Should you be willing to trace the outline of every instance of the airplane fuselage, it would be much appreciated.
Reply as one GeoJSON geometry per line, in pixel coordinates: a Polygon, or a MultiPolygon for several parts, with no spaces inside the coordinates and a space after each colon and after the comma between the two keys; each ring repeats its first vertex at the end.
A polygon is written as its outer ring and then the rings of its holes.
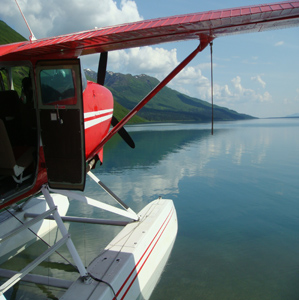
{"type": "MultiPolygon", "coordinates": [[[[26,198],[39,192],[42,185],[48,182],[55,188],[76,189],[84,189],[86,169],[86,162],[95,159],[94,151],[100,142],[108,133],[113,112],[113,97],[110,91],[101,85],[86,80],[78,60],[58,60],[52,61],[47,60],[35,63],[25,62],[0,63],[1,78],[0,95],[0,118],[9,140],[9,146],[2,147],[3,157],[10,156],[14,159],[11,165],[1,165],[0,198],[0,209],[26,198]],[[30,152],[31,161],[25,168],[22,174],[14,174],[15,165],[21,164],[19,157],[30,152]]],[[[96,160],[103,161],[103,148],[97,152],[96,160]]]]}

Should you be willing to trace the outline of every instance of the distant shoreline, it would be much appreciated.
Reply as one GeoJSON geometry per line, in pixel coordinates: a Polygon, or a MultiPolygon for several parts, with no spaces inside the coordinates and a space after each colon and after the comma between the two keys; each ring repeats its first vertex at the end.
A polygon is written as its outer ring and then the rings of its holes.
{"type": "Polygon", "coordinates": [[[260,119],[298,119],[299,117],[299,116],[286,116],[284,117],[273,117],[259,118],[260,119]]]}

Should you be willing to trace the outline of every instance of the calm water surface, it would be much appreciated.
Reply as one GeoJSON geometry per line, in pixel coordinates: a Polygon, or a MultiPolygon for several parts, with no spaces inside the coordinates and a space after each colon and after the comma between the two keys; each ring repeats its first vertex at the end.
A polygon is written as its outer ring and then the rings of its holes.
{"type": "MultiPolygon", "coordinates": [[[[131,150],[119,139],[114,139],[105,147],[104,164],[96,170],[95,174],[132,208],[138,211],[158,196],[173,199],[177,210],[179,229],[177,239],[171,256],[159,284],[152,295],[151,300],[184,299],[239,299],[299,300],[299,140],[298,136],[299,119],[269,119],[249,121],[220,123],[215,124],[214,136],[210,135],[209,125],[197,124],[162,124],[142,125],[127,127],[136,143],[136,150],[131,150]]],[[[120,229],[115,227],[71,224],[69,228],[74,242],[85,264],[89,263],[120,229]]],[[[61,295],[61,291],[49,287],[23,283],[6,293],[7,299],[55,299],[61,295]]],[[[49,274],[64,278],[75,279],[76,275],[59,256],[54,255],[35,271],[45,275],[49,274]]],[[[77,215],[89,217],[108,217],[108,214],[72,201],[68,215],[77,215]]],[[[39,242],[5,265],[17,268],[24,265],[44,246],[39,242]]],[[[114,202],[88,178],[87,183],[86,194],[109,203],[114,202]]],[[[51,240],[55,239],[55,232],[46,237],[51,240]]]]}

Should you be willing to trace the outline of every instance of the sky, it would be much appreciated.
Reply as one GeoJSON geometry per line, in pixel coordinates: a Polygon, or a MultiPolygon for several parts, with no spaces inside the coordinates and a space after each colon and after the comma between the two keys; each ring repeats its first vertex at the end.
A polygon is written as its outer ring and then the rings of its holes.
{"type": "MultiPolygon", "coordinates": [[[[213,94],[214,104],[222,106],[257,117],[281,117],[299,113],[299,26],[286,29],[246,34],[228,36],[215,39],[213,43],[213,74],[214,90],[213,94]]],[[[216,0],[210,1],[198,0],[77,0],[17,0],[36,38],[42,38],[107,26],[142,20],[182,14],[250,5],[271,2],[263,0],[216,0]]],[[[108,70],[114,72],[129,73],[135,75],[146,74],[157,78],[161,80],[174,69],[176,65],[191,53],[198,45],[198,41],[189,41],[115,51],[109,53],[108,70]]],[[[209,47],[202,51],[168,86],[186,94],[207,101],[211,101],[211,60],[209,47]]],[[[1,0],[0,20],[2,20],[25,37],[29,39],[29,32],[14,0],[1,0]]],[[[82,58],[83,66],[97,71],[98,55],[90,55],[82,58]]]]}

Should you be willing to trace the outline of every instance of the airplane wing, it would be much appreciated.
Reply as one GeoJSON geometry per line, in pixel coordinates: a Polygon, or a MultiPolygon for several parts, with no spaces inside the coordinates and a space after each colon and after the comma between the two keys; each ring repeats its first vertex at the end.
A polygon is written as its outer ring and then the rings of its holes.
{"type": "Polygon", "coordinates": [[[83,55],[95,53],[170,42],[195,39],[203,41],[206,39],[210,40],[221,36],[251,32],[258,32],[268,30],[277,29],[299,25],[299,0],[288,1],[219,10],[188,14],[136,22],[70,34],[28,42],[24,42],[0,47],[0,60],[19,59],[26,59],[26,57],[47,58],[59,59],[66,58],[73,58],[83,55]]]}

